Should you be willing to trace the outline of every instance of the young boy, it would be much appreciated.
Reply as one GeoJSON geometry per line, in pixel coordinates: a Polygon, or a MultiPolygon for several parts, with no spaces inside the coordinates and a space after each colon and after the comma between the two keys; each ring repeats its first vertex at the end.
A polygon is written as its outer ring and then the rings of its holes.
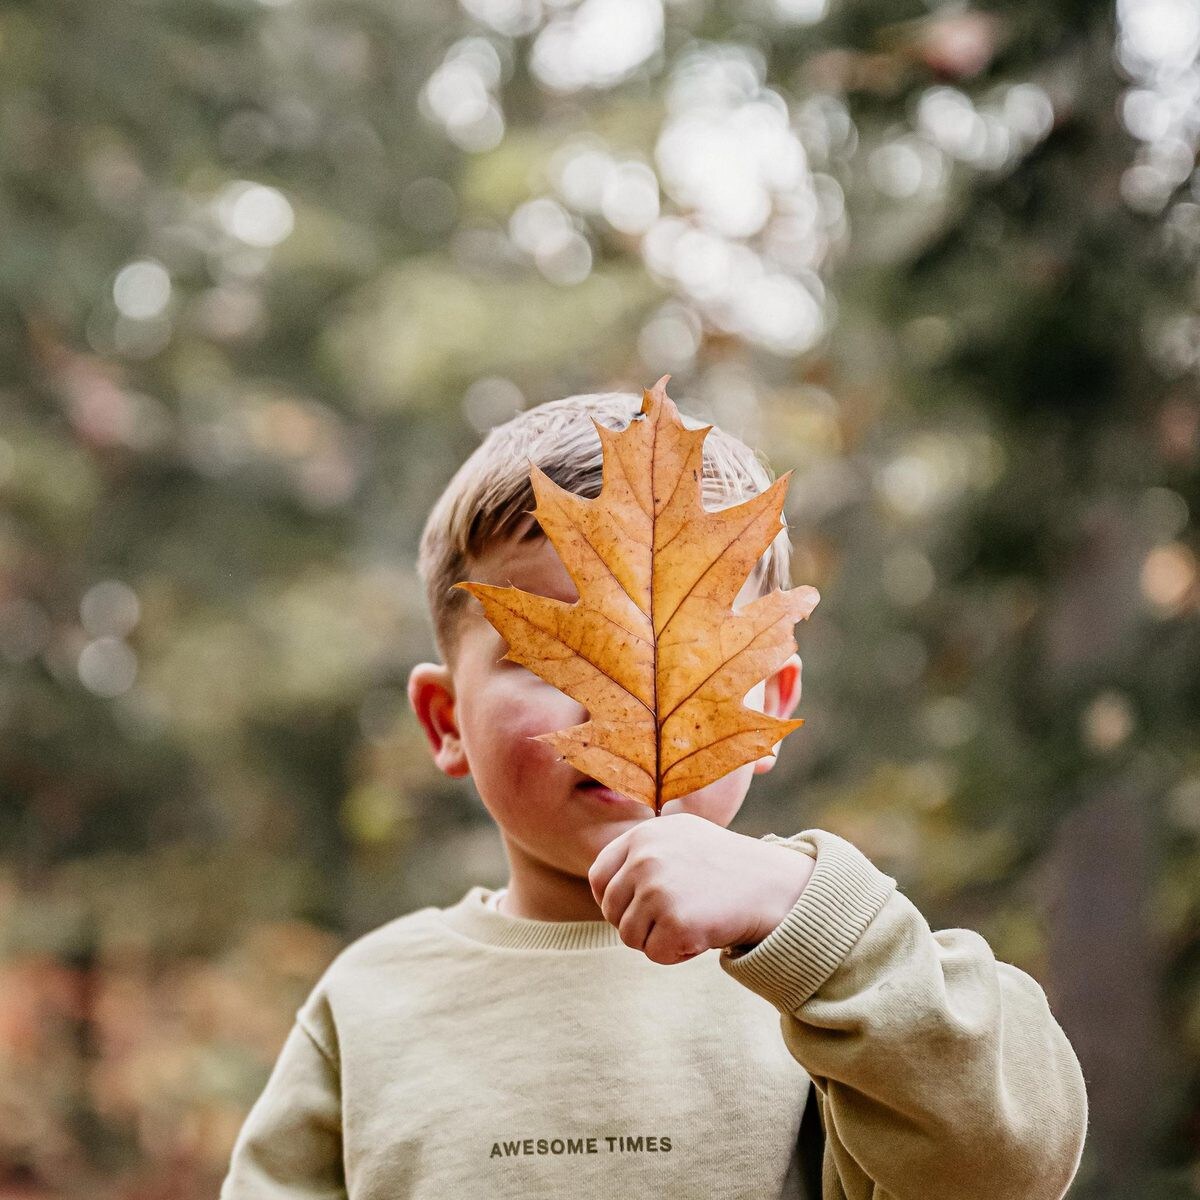
{"type": "MultiPolygon", "coordinates": [[[[302,1006],[267,1084],[239,1133],[220,1200],[496,1200],[508,1197],[643,1200],[816,1200],[802,1181],[816,1170],[824,1200],[1059,1200],[1077,1171],[1088,1121],[1084,1081],[1076,1058],[1034,978],[995,957],[983,937],[964,928],[934,932],[895,883],[847,840],[819,828],[758,839],[729,831],[753,775],[772,768],[771,754],[663,807],[663,815],[599,788],[534,736],[587,721],[584,707],[512,660],[475,598],[452,583],[470,579],[576,601],[575,585],[534,519],[527,455],[562,488],[593,498],[601,489],[601,445],[590,418],[619,431],[640,411],[637,395],[574,396],[526,411],[490,433],[454,477],[428,517],[419,558],[441,661],[413,668],[408,695],[442,772],[471,777],[503,840],[510,871],[505,888],[471,887],[455,905],[419,909],[360,938],[338,955],[302,1006]],[[810,1088],[818,1101],[825,1148],[819,1164],[798,1134],[810,1088]]],[[[714,426],[704,440],[704,505],[720,509],[766,490],[771,480],[753,451],[714,426]]],[[[787,719],[801,696],[801,662],[794,654],[745,700],[760,710],[787,719]]],[[[783,528],[744,586],[737,605],[789,584],[787,531],[783,528]]]]}

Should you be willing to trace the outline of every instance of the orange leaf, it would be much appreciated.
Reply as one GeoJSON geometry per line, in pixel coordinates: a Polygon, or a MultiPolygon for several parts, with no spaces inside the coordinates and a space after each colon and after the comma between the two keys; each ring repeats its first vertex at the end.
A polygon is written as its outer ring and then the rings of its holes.
{"type": "Polygon", "coordinates": [[[603,485],[596,499],[583,498],[558,486],[530,460],[536,518],[577,587],[579,599],[572,604],[514,588],[464,581],[454,584],[480,599],[485,615],[510,646],[504,658],[519,663],[587,707],[588,722],[539,736],[583,773],[660,813],[665,802],[695,791],[763,755],[804,721],[777,719],[744,706],[743,698],[797,649],[792,626],[814,610],[820,595],[811,585],[774,591],[732,611],[732,605],[751,570],[779,531],[789,471],[759,495],[721,511],[704,510],[701,497],[703,441],[712,425],[687,430],[665,388],[669,375],[644,392],[642,408],[623,432],[613,431],[592,419],[603,448],[603,485]]]}

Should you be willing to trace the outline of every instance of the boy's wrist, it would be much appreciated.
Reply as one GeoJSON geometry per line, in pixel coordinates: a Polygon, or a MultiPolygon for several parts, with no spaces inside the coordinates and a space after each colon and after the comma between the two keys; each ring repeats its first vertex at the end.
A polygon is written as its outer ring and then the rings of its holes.
{"type": "Polygon", "coordinates": [[[772,845],[786,840],[791,851],[814,855],[814,869],[800,897],[781,925],[759,944],[738,953],[722,954],[721,968],[783,1011],[794,1013],[842,963],[869,924],[896,891],[896,880],[876,867],[856,846],[830,831],[812,827],[788,839],[772,839],[772,845]]]}
{"type": "Polygon", "coordinates": [[[816,866],[815,859],[808,854],[776,843],[764,846],[771,852],[772,868],[764,881],[763,906],[748,936],[734,947],[735,952],[745,952],[760,943],[783,922],[799,900],[816,866]]]}

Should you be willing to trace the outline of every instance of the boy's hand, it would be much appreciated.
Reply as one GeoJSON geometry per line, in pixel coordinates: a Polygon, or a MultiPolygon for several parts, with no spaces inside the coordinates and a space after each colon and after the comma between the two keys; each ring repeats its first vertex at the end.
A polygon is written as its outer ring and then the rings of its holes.
{"type": "Polygon", "coordinates": [[[693,813],[676,813],[642,821],[613,840],[598,854],[587,874],[591,889],[605,919],[617,928],[624,943],[643,952],[653,961],[664,965],[685,961],[709,949],[757,943],[765,938],[795,905],[816,864],[807,854],[730,831],[693,813]]]}

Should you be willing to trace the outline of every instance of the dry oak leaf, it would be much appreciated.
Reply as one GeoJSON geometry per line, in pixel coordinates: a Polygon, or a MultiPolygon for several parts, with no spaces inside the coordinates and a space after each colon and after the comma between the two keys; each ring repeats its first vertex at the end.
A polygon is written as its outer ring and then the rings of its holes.
{"type": "Polygon", "coordinates": [[[660,812],[666,801],[689,794],[765,754],[804,721],[774,718],[741,703],[753,686],[778,669],[797,648],[792,627],[811,613],[821,597],[811,585],[774,591],[733,610],[732,605],[754,565],[778,533],[790,470],[759,495],[717,512],[703,509],[701,492],[703,441],[712,425],[689,431],[665,390],[669,374],[644,393],[641,410],[621,432],[592,420],[603,446],[602,489],[594,500],[562,489],[529,459],[538,521],[575,584],[579,599],[571,604],[516,588],[465,581],[454,584],[480,599],[486,617],[510,646],[503,658],[517,662],[587,707],[588,722],[539,736],[584,774],[660,812]]]}

